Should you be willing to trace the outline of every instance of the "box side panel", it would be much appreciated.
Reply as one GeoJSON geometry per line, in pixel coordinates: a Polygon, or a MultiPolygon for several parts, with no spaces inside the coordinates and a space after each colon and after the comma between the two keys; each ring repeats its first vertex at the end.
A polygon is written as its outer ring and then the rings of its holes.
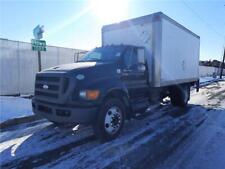
{"type": "MultiPolygon", "coordinates": [[[[103,29],[102,36],[102,40],[103,46],[110,45],[120,45],[122,44],[127,45],[131,45],[136,46],[145,47],[145,53],[147,60],[149,69],[151,70],[152,68],[152,59],[153,35],[153,23],[151,22],[145,22],[147,23],[137,24],[132,24],[132,23],[128,26],[119,28],[117,29],[113,29],[105,31],[103,29]]],[[[152,76],[150,73],[149,76],[150,82],[152,78],[152,76]]]]}
{"type": "Polygon", "coordinates": [[[170,21],[166,19],[162,19],[162,40],[161,63],[161,71],[160,86],[189,82],[198,79],[199,75],[199,51],[200,39],[192,34],[174,24],[170,21]]]}

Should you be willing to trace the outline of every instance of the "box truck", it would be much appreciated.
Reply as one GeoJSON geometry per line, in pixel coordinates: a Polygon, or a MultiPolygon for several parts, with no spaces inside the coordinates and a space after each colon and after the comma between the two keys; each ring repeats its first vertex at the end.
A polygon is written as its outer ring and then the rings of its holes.
{"type": "Polygon", "coordinates": [[[138,113],[143,112],[153,103],[159,102],[166,97],[170,97],[171,103],[175,106],[185,107],[190,97],[190,87],[199,82],[199,72],[198,68],[199,60],[200,37],[161,12],[153,14],[109,25],[103,26],[102,31],[102,46],[94,49],[84,56],[76,63],[57,66],[43,71],[36,74],[35,91],[34,97],[32,101],[33,112],[40,115],[58,125],[68,123],[81,124],[85,123],[93,125],[94,132],[99,139],[106,140],[110,140],[116,138],[119,134],[123,126],[125,120],[133,117],[138,113]]]}

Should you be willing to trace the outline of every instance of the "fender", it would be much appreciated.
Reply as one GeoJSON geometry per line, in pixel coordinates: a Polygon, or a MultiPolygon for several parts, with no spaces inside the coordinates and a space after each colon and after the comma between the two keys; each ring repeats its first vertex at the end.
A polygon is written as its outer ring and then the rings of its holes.
{"type": "Polygon", "coordinates": [[[127,99],[131,98],[129,96],[128,90],[125,85],[125,84],[121,82],[120,77],[116,76],[107,77],[104,77],[95,79],[94,81],[90,82],[91,85],[86,88],[99,89],[100,91],[100,101],[102,101],[111,93],[116,91],[118,92],[122,92],[127,98],[127,99]]]}

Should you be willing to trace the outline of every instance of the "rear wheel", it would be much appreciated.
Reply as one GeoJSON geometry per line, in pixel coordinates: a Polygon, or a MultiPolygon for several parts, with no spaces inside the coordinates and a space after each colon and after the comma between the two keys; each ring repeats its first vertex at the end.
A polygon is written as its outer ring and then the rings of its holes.
{"type": "Polygon", "coordinates": [[[182,107],[186,107],[190,97],[190,86],[188,85],[178,85],[180,86],[173,87],[170,92],[170,97],[171,101],[174,106],[182,107]]]}
{"type": "Polygon", "coordinates": [[[95,122],[94,127],[93,125],[95,135],[100,139],[100,140],[105,141],[111,140],[117,137],[120,133],[124,123],[125,117],[125,107],[123,103],[123,102],[118,99],[114,98],[109,98],[111,99],[106,100],[102,106],[101,107],[96,121],[95,122]]]}

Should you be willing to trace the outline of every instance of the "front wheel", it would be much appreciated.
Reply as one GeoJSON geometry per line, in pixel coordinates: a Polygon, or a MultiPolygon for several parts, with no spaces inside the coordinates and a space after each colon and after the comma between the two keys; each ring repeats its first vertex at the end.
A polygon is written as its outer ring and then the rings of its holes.
{"type": "Polygon", "coordinates": [[[95,122],[93,127],[95,135],[101,140],[103,141],[107,141],[111,140],[115,138],[120,134],[121,130],[123,127],[125,119],[125,107],[123,103],[123,102],[118,99],[114,98],[109,98],[111,99],[106,100],[102,106],[101,107],[96,121],[95,122]]]}

